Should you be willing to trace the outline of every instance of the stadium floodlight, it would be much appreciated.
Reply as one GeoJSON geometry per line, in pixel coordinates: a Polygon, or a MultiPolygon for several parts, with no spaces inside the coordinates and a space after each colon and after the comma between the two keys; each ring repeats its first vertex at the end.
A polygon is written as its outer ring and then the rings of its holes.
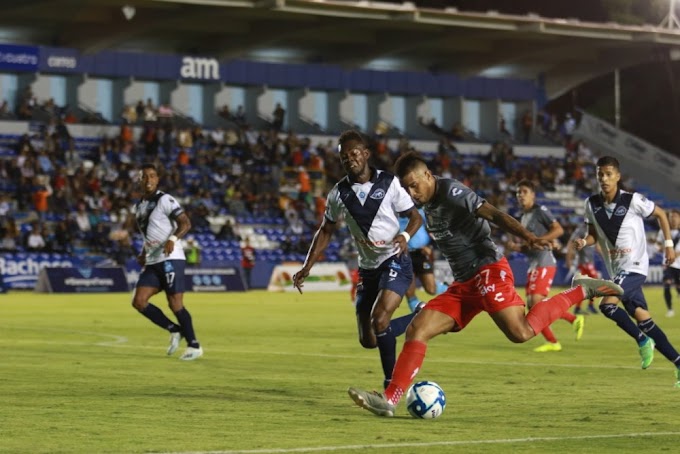
{"type": "Polygon", "coordinates": [[[663,20],[659,26],[666,28],[670,30],[680,30],[680,21],[677,16],[675,10],[676,12],[676,0],[669,0],[669,11],[667,16],[663,20]]]}

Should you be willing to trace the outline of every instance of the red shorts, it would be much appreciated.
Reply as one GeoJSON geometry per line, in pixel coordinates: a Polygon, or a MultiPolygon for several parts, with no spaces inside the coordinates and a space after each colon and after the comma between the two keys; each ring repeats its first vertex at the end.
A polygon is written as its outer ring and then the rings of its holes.
{"type": "Polygon", "coordinates": [[[527,281],[525,291],[527,296],[534,295],[548,296],[556,271],[556,267],[551,266],[549,267],[538,267],[533,270],[528,271],[527,276],[527,281]]]}
{"type": "Polygon", "coordinates": [[[581,273],[589,277],[594,278],[598,278],[600,277],[598,272],[593,263],[591,262],[592,263],[587,263],[579,265],[578,268],[581,273]]]}
{"type": "Polygon", "coordinates": [[[434,310],[448,315],[456,321],[455,331],[461,330],[479,313],[483,311],[491,314],[511,306],[524,306],[524,302],[515,290],[513,273],[507,261],[504,257],[497,262],[483,266],[478,270],[476,275],[464,282],[453,282],[446,291],[438,295],[427,303],[422,310],[434,310]]]}

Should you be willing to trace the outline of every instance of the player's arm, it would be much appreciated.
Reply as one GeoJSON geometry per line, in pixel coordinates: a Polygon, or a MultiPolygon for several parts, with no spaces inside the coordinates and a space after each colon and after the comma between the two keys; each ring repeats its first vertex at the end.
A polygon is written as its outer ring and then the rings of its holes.
{"type": "Polygon", "coordinates": [[[164,252],[166,256],[173,252],[175,243],[177,242],[187,234],[191,228],[191,223],[189,218],[186,212],[181,212],[174,220],[177,224],[177,228],[173,234],[169,237],[164,246],[164,252]]]}
{"type": "Polygon", "coordinates": [[[336,228],[336,223],[331,222],[328,218],[324,217],[320,226],[314,236],[305,260],[301,269],[293,275],[293,286],[298,289],[301,294],[302,292],[302,285],[304,281],[309,274],[312,267],[317,261],[328,245],[336,228]]]}
{"type": "Polygon", "coordinates": [[[511,216],[499,210],[489,203],[485,201],[476,211],[476,216],[493,223],[506,232],[516,236],[527,242],[528,246],[534,249],[552,249],[552,242],[536,236],[524,227],[521,223],[511,216]]]}
{"type": "Polygon", "coordinates": [[[675,260],[675,253],[673,240],[670,231],[670,224],[665,210],[656,205],[650,216],[657,218],[664,237],[665,264],[668,265],[672,264],[675,260]]]}
{"type": "Polygon", "coordinates": [[[410,219],[404,231],[398,233],[392,241],[399,247],[400,254],[408,250],[408,242],[413,235],[415,235],[422,225],[422,217],[418,210],[414,206],[412,208],[401,215],[410,219]]]}
{"type": "Polygon", "coordinates": [[[576,250],[580,250],[586,247],[591,246],[597,243],[598,237],[597,230],[593,224],[588,224],[588,231],[587,235],[583,238],[578,238],[573,241],[574,247],[575,245],[576,250]]]}
{"type": "Polygon", "coordinates": [[[547,233],[540,237],[547,240],[552,241],[561,237],[564,233],[563,227],[561,225],[556,219],[549,224],[549,229],[547,233]]]}

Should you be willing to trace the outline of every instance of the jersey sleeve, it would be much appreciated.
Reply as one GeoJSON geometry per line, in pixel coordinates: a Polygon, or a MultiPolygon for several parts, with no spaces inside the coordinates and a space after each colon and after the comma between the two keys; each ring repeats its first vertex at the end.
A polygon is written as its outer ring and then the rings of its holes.
{"type": "Polygon", "coordinates": [[[413,201],[406,191],[401,185],[395,176],[391,184],[391,188],[394,192],[392,203],[393,210],[398,213],[403,213],[409,210],[415,206],[413,201]]]}
{"type": "Polygon", "coordinates": [[[448,190],[445,201],[446,205],[453,208],[457,207],[465,209],[469,213],[473,214],[485,203],[485,199],[466,186],[461,184],[453,184],[448,190]]]}
{"type": "Polygon", "coordinates": [[[162,211],[169,219],[174,220],[184,211],[183,209],[177,200],[169,194],[165,194],[160,198],[159,203],[159,207],[162,211]]]}
{"type": "Polygon", "coordinates": [[[653,212],[655,208],[655,203],[648,199],[643,195],[637,192],[633,194],[630,206],[636,213],[645,218],[650,216],[653,212]]]}
{"type": "Polygon", "coordinates": [[[540,205],[540,209],[536,212],[539,213],[539,220],[548,230],[553,222],[557,222],[557,219],[551,211],[545,205],[540,205]]]}
{"type": "Polygon", "coordinates": [[[324,214],[325,218],[329,221],[336,224],[339,220],[340,215],[338,195],[340,193],[335,185],[328,194],[326,202],[326,208],[324,214]]]}
{"type": "Polygon", "coordinates": [[[589,199],[586,199],[584,209],[584,217],[585,223],[589,225],[593,225],[596,223],[594,219],[589,199]]]}

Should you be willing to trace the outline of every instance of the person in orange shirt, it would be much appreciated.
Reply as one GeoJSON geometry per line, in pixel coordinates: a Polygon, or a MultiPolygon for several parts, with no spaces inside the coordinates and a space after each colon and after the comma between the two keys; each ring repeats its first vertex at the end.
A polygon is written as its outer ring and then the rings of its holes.
{"type": "Polygon", "coordinates": [[[33,193],[33,201],[34,207],[39,217],[39,219],[43,220],[46,212],[48,211],[48,198],[51,196],[52,192],[50,187],[38,182],[33,193]]]}
{"type": "Polygon", "coordinates": [[[298,169],[299,199],[309,204],[308,198],[311,191],[311,182],[309,174],[303,166],[299,166],[298,169]]]}

